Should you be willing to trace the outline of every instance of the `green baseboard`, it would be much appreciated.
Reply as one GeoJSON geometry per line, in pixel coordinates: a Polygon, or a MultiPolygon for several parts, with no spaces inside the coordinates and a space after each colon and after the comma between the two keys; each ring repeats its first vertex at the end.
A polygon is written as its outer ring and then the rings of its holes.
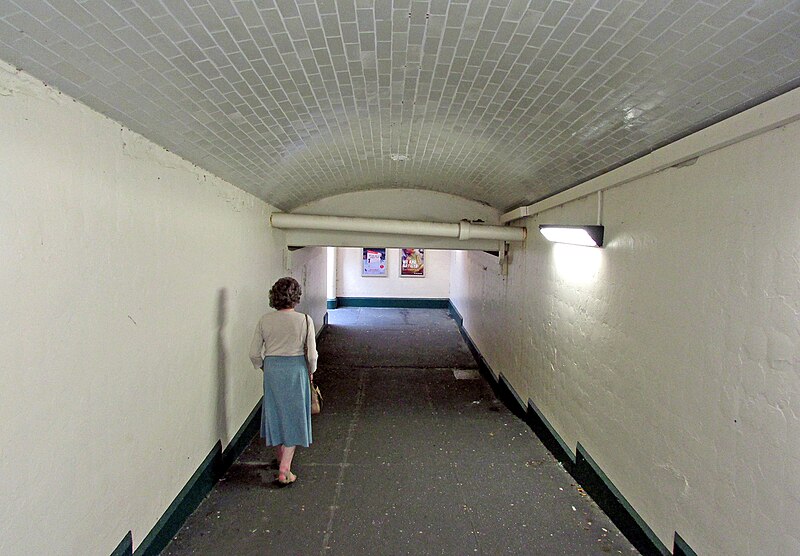
{"type": "MultiPolygon", "coordinates": [[[[221,442],[217,442],[195,472],[136,550],[134,556],[157,556],[162,552],[186,520],[205,498],[217,482],[247,446],[259,429],[262,399],[260,400],[223,452],[221,442]]],[[[116,552],[111,556],[117,556],[116,552]]]]}
{"type": "MultiPolygon", "coordinates": [[[[516,415],[523,418],[543,444],[603,510],[640,553],[646,556],[667,556],[671,554],[663,543],[624,497],[579,442],[574,454],[531,399],[525,405],[516,391],[504,376],[495,372],[487,362],[463,326],[463,318],[455,306],[450,301],[448,308],[484,376],[501,401],[516,415]]],[[[674,556],[698,556],[676,532],[674,556]]]]}
{"type": "Polygon", "coordinates": [[[330,313],[326,312],[323,317],[323,323],[320,328],[316,330],[315,334],[315,338],[318,344],[320,338],[325,330],[329,325],[329,314],[330,313]]]}
{"type": "Polygon", "coordinates": [[[578,442],[576,450],[576,461],[571,474],[635,547],[645,556],[670,556],[668,549],[620,492],[595,461],[591,458],[582,445],[578,442]]]}
{"type": "Polygon", "coordinates": [[[326,303],[326,308],[329,310],[338,308],[337,307],[337,300],[335,299],[328,299],[326,303]]]}
{"type": "Polygon", "coordinates": [[[575,463],[575,456],[572,451],[533,402],[529,400],[526,415],[526,422],[543,444],[570,473],[575,463]]]}
{"type": "Polygon", "coordinates": [[[673,556],[697,556],[696,552],[692,549],[680,535],[676,531],[674,539],[673,556]]]}
{"type": "Polygon", "coordinates": [[[480,373],[486,378],[489,383],[493,385],[499,381],[499,378],[488,364],[482,354],[473,341],[469,334],[463,326],[463,318],[461,318],[459,313],[459,319],[454,319],[458,324],[461,335],[479,367],[480,373]]]}
{"type": "Polygon", "coordinates": [[[392,308],[428,308],[435,309],[440,308],[447,309],[449,304],[449,299],[433,298],[394,298],[350,297],[337,297],[336,302],[337,307],[369,307],[392,308]]]}
{"type": "Polygon", "coordinates": [[[496,383],[496,388],[499,393],[498,397],[512,412],[516,416],[525,422],[527,415],[527,406],[524,404],[514,388],[508,381],[504,375],[500,374],[496,383]]]}
{"type": "Polygon", "coordinates": [[[213,487],[221,473],[222,461],[221,442],[217,442],[196,471],[136,550],[134,556],[158,556],[178,531],[187,518],[199,505],[213,487]]]}
{"type": "Polygon", "coordinates": [[[132,556],[132,532],[128,531],[127,535],[123,539],[117,547],[111,554],[111,556],[132,556]]]}
{"type": "Polygon", "coordinates": [[[261,416],[263,397],[256,405],[229,444],[222,453],[222,463],[221,474],[224,474],[241,454],[260,430],[261,416]]]}
{"type": "Polygon", "coordinates": [[[451,315],[458,325],[460,332],[478,365],[481,373],[492,387],[497,397],[501,401],[518,417],[524,420],[526,415],[526,406],[513,388],[504,376],[496,374],[481,353],[468,333],[463,326],[463,318],[452,303],[448,303],[448,309],[451,315]]]}
{"type": "Polygon", "coordinates": [[[450,315],[458,325],[460,329],[463,329],[463,317],[452,302],[452,301],[448,300],[448,310],[450,315]]]}

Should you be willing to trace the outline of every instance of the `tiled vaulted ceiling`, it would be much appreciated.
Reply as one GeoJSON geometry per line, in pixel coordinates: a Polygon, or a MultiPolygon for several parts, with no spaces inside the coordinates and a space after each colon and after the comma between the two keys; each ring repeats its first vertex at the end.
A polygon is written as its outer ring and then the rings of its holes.
{"type": "Polygon", "coordinates": [[[419,188],[450,193],[484,202],[502,210],[538,200],[800,84],[800,0],[530,0],[336,0],[0,0],[0,57],[226,180],[286,211],[313,200],[348,191],[384,188],[419,188]]]}

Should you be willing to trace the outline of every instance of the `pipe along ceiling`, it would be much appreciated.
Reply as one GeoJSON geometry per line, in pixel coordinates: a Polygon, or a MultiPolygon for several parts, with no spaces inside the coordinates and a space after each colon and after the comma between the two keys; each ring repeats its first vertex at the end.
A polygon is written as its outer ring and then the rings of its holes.
{"type": "Polygon", "coordinates": [[[273,213],[270,218],[272,227],[282,229],[298,229],[390,234],[436,237],[455,238],[460,240],[479,239],[497,240],[507,242],[520,242],[526,239],[527,231],[525,227],[484,225],[463,220],[457,223],[447,223],[382,219],[278,213],[273,213]]]}

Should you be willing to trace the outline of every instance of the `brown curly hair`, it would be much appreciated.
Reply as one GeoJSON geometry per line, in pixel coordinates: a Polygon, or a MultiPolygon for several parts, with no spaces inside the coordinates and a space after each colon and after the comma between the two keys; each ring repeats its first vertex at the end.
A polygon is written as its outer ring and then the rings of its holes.
{"type": "Polygon", "coordinates": [[[283,309],[293,308],[300,302],[302,291],[300,284],[293,277],[283,277],[276,281],[269,292],[269,302],[270,306],[278,310],[283,309]]]}

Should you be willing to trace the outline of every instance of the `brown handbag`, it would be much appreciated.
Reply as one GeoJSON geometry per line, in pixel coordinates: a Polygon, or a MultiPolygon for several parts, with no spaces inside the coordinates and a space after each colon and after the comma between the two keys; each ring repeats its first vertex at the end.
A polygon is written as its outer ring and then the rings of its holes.
{"type": "MultiPolygon", "coordinates": [[[[323,400],[319,387],[314,384],[313,379],[313,375],[309,373],[311,396],[311,414],[313,415],[320,414],[323,400]]],[[[308,365],[308,336],[310,332],[310,327],[308,323],[308,315],[305,315],[307,328],[304,343],[304,354],[308,365]]]]}

